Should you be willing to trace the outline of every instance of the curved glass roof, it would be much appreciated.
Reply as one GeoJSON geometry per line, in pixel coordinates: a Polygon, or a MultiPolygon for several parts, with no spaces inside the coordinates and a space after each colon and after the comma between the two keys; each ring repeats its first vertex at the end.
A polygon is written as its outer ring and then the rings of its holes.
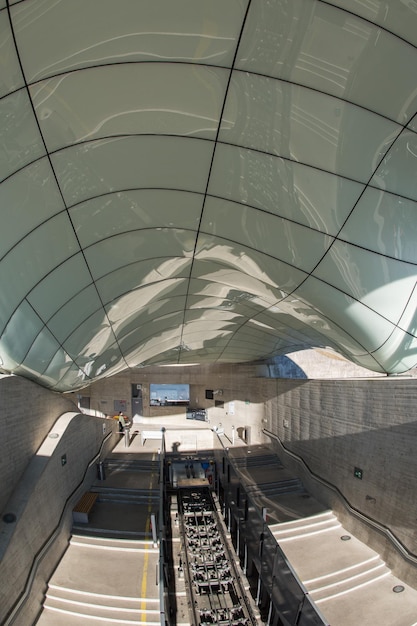
{"type": "Polygon", "coordinates": [[[3,370],[26,376],[59,391],[81,388],[96,378],[145,365],[254,361],[313,347],[330,347],[361,366],[378,372],[401,373],[416,365],[417,173],[417,3],[410,0],[386,1],[242,0],[0,0],[0,211],[0,365],[3,370]]]}

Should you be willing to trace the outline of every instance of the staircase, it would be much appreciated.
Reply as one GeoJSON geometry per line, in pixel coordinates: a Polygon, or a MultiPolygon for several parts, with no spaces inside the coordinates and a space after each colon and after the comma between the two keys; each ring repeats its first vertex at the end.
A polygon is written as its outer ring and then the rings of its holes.
{"type": "Polygon", "coordinates": [[[334,608],[333,599],[350,594],[354,597],[369,586],[369,593],[373,593],[370,586],[377,584],[386,577],[392,574],[379,555],[346,532],[332,511],[328,510],[319,514],[282,523],[274,524],[269,527],[275,538],[301,577],[310,597],[318,607],[327,612],[330,602],[330,608],[334,608]]]}
{"type": "Polygon", "coordinates": [[[105,626],[113,626],[122,624],[157,626],[160,622],[160,597],[156,579],[160,549],[154,546],[150,521],[152,513],[156,515],[159,505],[158,474],[158,464],[151,461],[140,461],[123,458],[111,459],[105,463],[106,480],[97,480],[90,489],[99,495],[89,517],[89,523],[74,523],[68,548],[49,582],[42,612],[36,626],[79,626],[87,624],[105,626]]]}
{"type": "Polygon", "coordinates": [[[358,589],[376,582],[389,575],[390,571],[382,560],[376,555],[371,558],[348,567],[331,573],[318,579],[305,582],[309,589],[309,595],[318,605],[322,602],[353,592],[358,589]]]}
{"type": "Polygon", "coordinates": [[[301,518],[269,526],[271,531],[279,544],[285,544],[286,541],[293,540],[298,540],[315,535],[321,534],[325,532],[340,529],[341,525],[336,516],[330,511],[325,511],[315,516],[301,518]]]}
{"type": "Polygon", "coordinates": [[[67,552],[49,584],[44,603],[44,609],[37,624],[41,626],[57,626],[61,624],[68,626],[76,626],[87,623],[116,624],[159,624],[159,597],[139,597],[134,579],[126,580],[145,558],[149,565],[150,556],[155,563],[158,557],[158,550],[149,541],[132,541],[98,538],[73,535],[67,552]],[[96,567],[107,562],[106,568],[96,567]]]}
{"type": "Polygon", "coordinates": [[[283,469],[283,466],[279,458],[274,454],[262,454],[250,453],[252,454],[242,457],[233,457],[233,464],[236,468],[257,467],[265,466],[272,467],[273,465],[273,469],[283,469]]]}
{"type": "Polygon", "coordinates": [[[248,495],[253,495],[260,494],[264,497],[273,498],[283,494],[301,494],[306,493],[302,482],[296,478],[288,478],[267,483],[259,483],[255,485],[247,485],[246,488],[248,495]]]}

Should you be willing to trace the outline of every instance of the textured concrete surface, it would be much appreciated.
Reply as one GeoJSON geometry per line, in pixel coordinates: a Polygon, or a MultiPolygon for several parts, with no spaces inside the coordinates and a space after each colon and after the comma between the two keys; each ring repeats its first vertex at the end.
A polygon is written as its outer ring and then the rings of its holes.
{"type": "Polygon", "coordinates": [[[270,526],[273,534],[308,591],[311,597],[332,626],[411,626],[417,622],[417,591],[395,577],[377,553],[349,533],[331,512],[302,519],[295,522],[270,526]],[[392,590],[398,585],[404,586],[404,591],[396,593],[392,590]]]}
{"type": "Polygon", "coordinates": [[[151,515],[158,512],[158,453],[154,442],[142,445],[139,438],[132,437],[130,446],[126,447],[124,436],[121,436],[105,467],[105,480],[95,479],[91,489],[99,491],[99,498],[92,510],[87,524],[75,524],[69,546],[49,583],[44,609],[37,624],[43,626],[77,626],[81,624],[97,622],[108,626],[120,623],[136,623],[159,624],[160,606],[157,580],[159,549],[154,546],[151,525],[151,515]]]}
{"type": "MultiPolygon", "coordinates": [[[[278,469],[281,465],[271,449],[263,446],[245,446],[240,439],[235,446],[229,445],[229,454],[238,469],[239,475],[259,504],[268,508],[267,521],[269,528],[312,598],[331,626],[413,626],[416,622],[417,592],[395,577],[377,553],[347,531],[333,513],[311,497],[305,498],[303,489],[292,483],[293,494],[274,492],[271,488],[278,473],[285,485],[296,478],[286,469],[278,469]],[[395,594],[393,587],[403,585],[404,591],[395,594]]],[[[146,463],[154,463],[154,470],[158,461],[158,443],[149,439],[143,446],[139,437],[134,437],[127,448],[122,437],[108,461],[117,461],[109,470],[105,481],[96,480],[94,487],[99,489],[105,483],[108,488],[130,491],[136,487],[141,493],[146,484],[151,488],[141,504],[126,503],[121,506],[103,502],[94,512],[83,536],[74,534],[69,548],[51,580],[46,607],[39,622],[40,626],[77,626],[94,615],[99,617],[101,623],[110,626],[122,619],[153,624],[158,622],[158,590],[154,581],[157,553],[152,544],[148,517],[158,506],[152,494],[157,495],[157,474],[144,469],[146,463]],[[140,464],[128,467],[129,458],[140,464]]],[[[174,559],[174,594],[179,625],[189,624],[189,607],[183,579],[178,573],[178,560],[180,541],[173,508],[171,512],[173,535],[170,546],[174,559]]]]}
{"type": "MultiPolygon", "coordinates": [[[[417,537],[414,501],[417,490],[417,456],[414,451],[417,437],[417,421],[415,415],[415,406],[417,402],[417,387],[415,379],[385,378],[372,380],[328,381],[277,381],[276,397],[266,403],[266,428],[277,434],[286,448],[301,457],[313,473],[334,485],[345,497],[351,507],[390,529],[412,554],[417,554],[417,537]],[[362,478],[358,479],[354,474],[355,468],[362,469],[362,478]]],[[[380,535],[374,533],[368,528],[355,525],[355,533],[382,553],[385,559],[401,578],[405,578],[410,584],[417,580],[417,569],[409,567],[380,535]]],[[[316,496],[338,510],[347,524],[347,514],[333,496],[317,485],[315,489],[316,496]]],[[[282,462],[292,464],[288,458],[282,462]]]]}
{"type": "MultiPolygon", "coordinates": [[[[26,607],[34,606],[35,616],[39,609],[44,585],[62,552],[56,554],[55,543],[62,546],[61,532],[67,539],[67,520],[71,515],[71,507],[79,496],[76,490],[84,480],[88,486],[97,474],[95,464],[88,470],[88,465],[98,453],[103,439],[111,430],[109,421],[85,416],[78,413],[62,415],[53,426],[53,438],[46,436],[44,443],[31,458],[21,479],[7,503],[7,510],[16,514],[16,521],[10,525],[0,519],[0,578],[2,582],[0,589],[0,623],[24,590],[36,555],[45,550],[40,569],[26,607]],[[72,497],[74,502],[69,502],[67,513],[63,516],[66,501],[72,497]],[[49,562],[49,549],[54,556],[49,562]],[[48,543],[48,551],[44,548],[48,543]]],[[[111,446],[111,436],[107,442],[111,446]]]]}
{"type": "Polygon", "coordinates": [[[414,626],[417,622],[417,591],[395,576],[379,554],[350,532],[336,515],[324,505],[305,493],[302,484],[297,484],[296,477],[287,469],[280,469],[280,459],[274,459],[271,449],[263,446],[253,446],[249,456],[250,447],[229,448],[228,454],[251,500],[259,511],[265,507],[268,528],[317,607],[331,626],[414,626]],[[403,587],[403,592],[397,593],[393,590],[398,586],[403,587]]]}
{"type": "Polygon", "coordinates": [[[19,481],[28,463],[36,452],[58,417],[66,412],[77,411],[77,406],[70,398],[51,392],[28,380],[14,376],[0,376],[0,404],[1,426],[0,449],[0,474],[1,478],[0,499],[0,511],[4,513],[4,508],[8,500],[19,481]]]}

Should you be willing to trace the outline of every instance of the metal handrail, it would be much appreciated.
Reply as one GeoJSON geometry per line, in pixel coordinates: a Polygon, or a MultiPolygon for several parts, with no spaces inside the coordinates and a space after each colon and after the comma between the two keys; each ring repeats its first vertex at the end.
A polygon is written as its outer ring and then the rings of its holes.
{"type": "Polygon", "coordinates": [[[335,485],[315,474],[309,467],[302,457],[291,451],[286,448],[278,436],[267,429],[263,429],[263,433],[277,441],[284,452],[301,463],[313,479],[335,492],[339,497],[345,508],[355,517],[385,536],[389,540],[393,546],[401,555],[404,558],[414,566],[417,567],[417,555],[409,551],[403,543],[396,536],[391,529],[370,517],[364,514],[350,504],[346,497],[335,485]]]}
{"type": "Polygon", "coordinates": [[[164,506],[166,501],[164,495],[164,461],[166,448],[165,441],[165,428],[162,428],[162,436],[161,447],[159,453],[159,494],[160,492],[158,519],[159,551],[159,571],[157,574],[157,579],[159,586],[160,618],[160,626],[165,626],[166,622],[166,617],[164,573],[165,553],[165,526],[164,522],[165,516],[164,506]]]}
{"type": "Polygon", "coordinates": [[[30,593],[37,570],[41,561],[44,557],[55,540],[58,536],[62,526],[69,503],[77,491],[82,485],[89,469],[100,459],[103,448],[108,439],[114,434],[111,430],[102,440],[99,450],[91,459],[88,464],[81,480],[65,501],[62,512],[57,525],[34,557],[26,580],[25,587],[10,610],[2,626],[10,626],[14,621],[23,604],[27,599],[30,593]]]}
{"type": "MultiPolygon", "coordinates": [[[[279,546],[278,542],[276,542],[276,548],[291,574],[294,580],[299,587],[303,597],[303,600],[308,598],[312,609],[316,614],[318,618],[322,621],[323,626],[328,624],[328,623],[318,607],[315,604],[310,597],[308,591],[299,577],[285,553],[279,546]]],[[[223,449],[237,474],[239,474],[239,468],[235,466],[233,457],[228,456],[229,448],[225,446],[222,440],[218,437],[223,449]]],[[[263,521],[264,532],[266,532],[276,541],[274,536],[268,525],[263,521]]],[[[246,490],[246,497],[248,501],[250,501],[254,509],[257,508],[250,494],[246,490]]]]}

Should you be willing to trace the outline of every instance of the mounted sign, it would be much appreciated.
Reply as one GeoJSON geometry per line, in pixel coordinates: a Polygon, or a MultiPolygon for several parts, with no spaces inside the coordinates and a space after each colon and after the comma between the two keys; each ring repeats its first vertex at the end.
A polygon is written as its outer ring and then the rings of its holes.
{"type": "Polygon", "coordinates": [[[354,470],[354,476],[357,478],[362,480],[363,476],[363,470],[357,467],[355,467],[354,470]]]}

